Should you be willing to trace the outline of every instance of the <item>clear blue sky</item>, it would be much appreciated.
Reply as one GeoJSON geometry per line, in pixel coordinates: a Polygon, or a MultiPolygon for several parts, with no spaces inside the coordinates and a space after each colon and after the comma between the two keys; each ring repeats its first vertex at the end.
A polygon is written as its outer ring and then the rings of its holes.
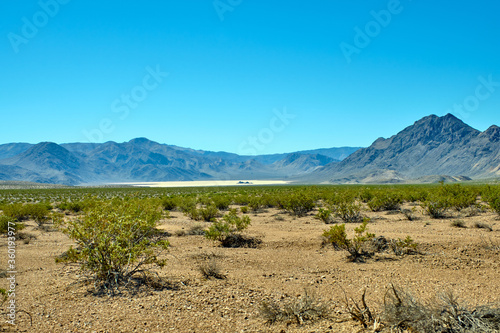
{"type": "Polygon", "coordinates": [[[368,146],[379,136],[388,137],[424,116],[431,114],[443,115],[451,111],[475,128],[484,130],[492,124],[500,125],[500,2],[490,0],[468,1],[395,0],[373,1],[350,0],[289,2],[256,0],[128,1],[59,0],[21,1],[5,0],[0,3],[0,62],[1,66],[0,93],[1,108],[0,143],[53,141],[58,143],[95,141],[127,141],[136,137],[145,137],[159,142],[206,150],[221,150],[240,153],[270,153],[339,146],[368,146]],[[453,111],[455,105],[466,105],[465,112],[453,111]],[[275,115],[284,112],[291,115],[283,121],[275,115]]]}

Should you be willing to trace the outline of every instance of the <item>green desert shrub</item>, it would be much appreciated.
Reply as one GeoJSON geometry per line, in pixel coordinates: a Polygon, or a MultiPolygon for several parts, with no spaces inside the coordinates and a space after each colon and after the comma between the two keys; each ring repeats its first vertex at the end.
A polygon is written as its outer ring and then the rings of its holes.
{"type": "Polygon", "coordinates": [[[373,212],[382,211],[399,210],[402,200],[400,196],[396,193],[380,193],[373,198],[373,199],[368,202],[368,206],[373,212]]]}
{"type": "Polygon", "coordinates": [[[160,252],[168,248],[169,243],[155,227],[162,214],[160,207],[147,199],[132,199],[128,200],[95,201],[93,205],[87,207],[82,218],[71,220],[65,223],[61,222],[61,230],[76,242],[76,248],[71,247],[66,253],[64,260],[78,263],[82,271],[90,276],[95,282],[96,288],[100,291],[114,292],[119,286],[128,284],[135,273],[146,272],[151,265],[164,266],[166,261],[158,257],[160,252]]]}
{"type": "Polygon", "coordinates": [[[326,241],[326,243],[331,244],[334,248],[344,250],[349,253],[348,259],[351,261],[363,261],[363,257],[367,257],[370,255],[364,249],[364,244],[374,238],[376,236],[368,232],[367,229],[368,222],[366,221],[353,230],[355,234],[353,238],[349,239],[345,230],[345,224],[337,225],[332,226],[329,230],[324,230],[323,237],[326,241]]]}
{"type": "Polygon", "coordinates": [[[64,201],[56,205],[56,207],[62,210],[66,211],[70,211],[74,213],[78,213],[82,211],[84,208],[84,202],[80,201],[64,201]]]}
{"type": "Polygon", "coordinates": [[[315,217],[316,218],[322,221],[327,224],[328,224],[332,223],[333,219],[332,218],[332,212],[328,209],[319,208],[319,210],[315,217]]]}
{"type": "Polygon", "coordinates": [[[446,213],[450,206],[450,204],[446,197],[436,197],[435,195],[435,197],[426,201],[422,203],[421,202],[421,206],[426,213],[432,218],[433,218],[437,219],[446,217],[446,213]]]}
{"type": "Polygon", "coordinates": [[[499,197],[491,198],[489,202],[488,202],[491,209],[499,215],[500,215],[500,195],[499,197]]]}
{"type": "Polygon", "coordinates": [[[361,213],[361,206],[354,202],[348,201],[342,201],[337,204],[334,204],[330,206],[331,211],[338,217],[347,223],[355,223],[360,222],[364,219],[361,213]]]}
{"type": "Polygon", "coordinates": [[[418,243],[416,243],[409,235],[404,239],[394,239],[389,242],[389,245],[393,252],[397,255],[402,255],[415,254],[419,253],[418,247],[419,247],[418,243]]]}
{"type": "Polygon", "coordinates": [[[165,197],[161,199],[161,204],[164,209],[168,211],[171,211],[177,208],[179,204],[179,200],[175,197],[165,197]]]}
{"type": "Polygon", "coordinates": [[[225,247],[237,247],[244,246],[246,238],[241,235],[241,232],[247,228],[251,224],[250,217],[246,215],[241,217],[237,216],[236,210],[230,210],[230,212],[226,214],[220,219],[214,222],[205,233],[205,237],[210,240],[220,242],[221,245],[225,247]]]}
{"type": "Polygon", "coordinates": [[[9,232],[9,226],[15,230],[16,231],[24,229],[24,224],[16,222],[13,221],[11,217],[4,215],[0,215],[0,234],[4,234],[9,232]]]}
{"type": "Polygon", "coordinates": [[[213,205],[219,210],[223,211],[228,209],[232,202],[232,198],[227,195],[220,195],[216,196],[213,196],[212,199],[213,205]]]}
{"type": "Polygon", "coordinates": [[[284,205],[285,209],[295,216],[302,217],[315,208],[315,204],[314,199],[310,196],[303,193],[299,193],[297,194],[293,194],[286,197],[284,205]]]}

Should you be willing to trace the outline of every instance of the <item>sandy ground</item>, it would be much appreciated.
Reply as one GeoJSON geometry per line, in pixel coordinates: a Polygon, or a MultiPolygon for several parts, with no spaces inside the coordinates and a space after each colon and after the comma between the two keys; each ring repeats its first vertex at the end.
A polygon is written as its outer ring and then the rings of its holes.
{"type": "MultiPolygon", "coordinates": [[[[489,212],[473,217],[461,217],[457,212],[453,218],[434,220],[420,214],[416,221],[408,221],[401,213],[381,212],[363,212],[372,218],[368,231],[391,238],[403,238],[409,235],[418,243],[423,254],[400,257],[387,253],[379,254],[363,263],[346,262],[346,253],[322,246],[321,234],[328,226],[313,217],[313,212],[302,218],[296,218],[273,208],[255,215],[250,213],[252,223],[247,233],[261,238],[263,242],[260,248],[222,248],[200,236],[175,236],[180,230],[187,230],[195,223],[179,212],[173,212],[170,219],[162,220],[160,227],[172,233],[167,267],[157,272],[170,282],[171,287],[163,290],[145,290],[113,297],[92,295],[92,286],[83,284],[77,268],[55,263],[54,259],[73,243],[59,231],[49,232],[37,230],[33,222],[24,231],[37,236],[26,245],[18,239],[16,258],[17,272],[16,278],[17,326],[13,327],[1,321],[0,332],[265,332],[358,332],[363,328],[348,317],[342,303],[343,291],[357,299],[363,288],[367,288],[367,302],[374,312],[378,311],[389,283],[393,283],[413,292],[417,297],[430,298],[443,290],[452,290],[470,305],[484,304],[500,300],[498,291],[500,286],[500,230],[497,216],[489,212]],[[259,310],[264,300],[291,300],[303,294],[306,290],[330,306],[328,317],[315,322],[266,324],[259,310]],[[222,280],[203,278],[197,267],[208,258],[214,258],[227,278],[222,280]],[[483,222],[493,226],[493,232],[472,227],[475,222],[483,222]],[[459,218],[464,221],[467,228],[451,227],[450,222],[459,218]]],[[[7,252],[6,237],[1,237],[0,254],[2,268],[6,265],[7,252]]],[[[350,236],[355,225],[346,225],[350,236]]],[[[2,277],[0,287],[6,287],[6,280],[2,277]]]]}

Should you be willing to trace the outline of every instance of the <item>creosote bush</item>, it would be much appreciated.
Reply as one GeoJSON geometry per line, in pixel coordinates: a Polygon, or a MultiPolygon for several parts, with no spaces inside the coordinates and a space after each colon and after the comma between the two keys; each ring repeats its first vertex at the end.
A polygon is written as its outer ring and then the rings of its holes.
{"type": "Polygon", "coordinates": [[[337,225],[332,226],[329,230],[324,230],[323,236],[328,244],[332,244],[333,248],[345,250],[349,253],[348,258],[351,261],[356,262],[363,261],[364,257],[368,257],[371,255],[362,248],[364,244],[375,237],[375,235],[368,232],[367,229],[368,222],[364,221],[360,226],[354,229],[355,234],[353,238],[349,239],[345,230],[345,224],[337,225]]]}
{"type": "Polygon", "coordinates": [[[223,247],[236,247],[245,246],[246,241],[251,239],[241,235],[241,232],[247,228],[251,224],[250,217],[246,215],[239,217],[235,209],[232,209],[220,219],[212,224],[209,229],[205,233],[205,237],[211,240],[220,242],[223,247]]]}
{"type": "Polygon", "coordinates": [[[166,262],[158,257],[159,253],[168,248],[169,243],[156,228],[157,221],[162,217],[161,207],[152,200],[129,198],[125,200],[115,199],[111,201],[96,201],[86,209],[82,218],[71,220],[66,223],[61,222],[61,230],[76,242],[76,248],[71,247],[59,261],[74,262],[80,265],[81,270],[93,279],[97,291],[105,291],[113,294],[121,285],[126,285],[131,281],[134,274],[147,272],[152,264],[163,268],[166,262]]]}
{"type": "Polygon", "coordinates": [[[331,211],[328,209],[319,208],[319,210],[315,217],[316,218],[322,221],[326,224],[329,224],[333,222],[331,211]]]}
{"type": "Polygon", "coordinates": [[[361,214],[361,206],[353,202],[347,201],[342,201],[336,204],[332,204],[330,209],[335,215],[347,223],[355,223],[360,222],[364,219],[361,214]]]}
{"type": "Polygon", "coordinates": [[[289,195],[281,200],[283,205],[285,209],[295,216],[302,217],[315,208],[315,204],[314,199],[310,196],[306,194],[302,193],[294,194],[289,195]]]}
{"type": "Polygon", "coordinates": [[[367,203],[369,208],[374,212],[381,211],[399,210],[402,200],[400,196],[394,193],[381,193],[376,196],[371,200],[367,203]]]}

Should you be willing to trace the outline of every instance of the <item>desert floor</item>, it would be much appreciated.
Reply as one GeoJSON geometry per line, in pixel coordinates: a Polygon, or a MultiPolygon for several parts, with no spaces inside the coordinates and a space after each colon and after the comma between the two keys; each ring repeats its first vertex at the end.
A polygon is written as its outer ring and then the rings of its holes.
{"type": "MultiPolygon", "coordinates": [[[[17,306],[17,326],[13,327],[1,321],[0,332],[248,332],[361,332],[363,327],[349,317],[345,310],[343,289],[350,298],[359,299],[363,289],[367,288],[367,302],[374,314],[379,313],[387,288],[391,283],[411,292],[418,298],[430,299],[442,291],[451,290],[471,306],[500,301],[500,225],[497,214],[485,212],[473,217],[466,217],[454,211],[448,219],[432,219],[417,212],[418,219],[410,222],[399,212],[363,212],[371,218],[368,231],[389,238],[405,238],[408,234],[418,243],[422,254],[399,256],[389,253],[378,253],[364,263],[347,262],[345,252],[322,246],[322,231],[330,227],[314,217],[315,211],[302,218],[297,218],[272,208],[256,214],[250,213],[252,224],[246,233],[263,239],[260,248],[222,248],[201,236],[178,236],[179,231],[188,229],[196,223],[179,212],[171,212],[171,218],[160,221],[160,228],[172,233],[167,266],[157,272],[169,282],[169,287],[159,290],[147,290],[127,291],[118,296],[95,296],[91,285],[84,283],[77,267],[54,263],[54,259],[68,249],[73,242],[59,231],[39,231],[33,221],[22,231],[37,236],[27,244],[18,239],[16,256],[17,276],[16,296],[17,306]],[[300,324],[293,321],[268,325],[259,310],[266,299],[287,302],[304,295],[306,291],[329,306],[328,316],[317,321],[300,324]],[[199,265],[208,260],[215,260],[227,279],[205,279],[199,271],[199,265]],[[478,221],[492,226],[493,231],[472,227],[478,221]],[[451,222],[459,219],[464,221],[467,228],[452,227],[451,222]]],[[[2,267],[7,264],[7,239],[3,236],[0,240],[0,255],[2,267]]],[[[347,224],[348,235],[352,236],[355,224],[347,224]]],[[[6,287],[6,280],[2,277],[0,287],[6,287]]]]}

